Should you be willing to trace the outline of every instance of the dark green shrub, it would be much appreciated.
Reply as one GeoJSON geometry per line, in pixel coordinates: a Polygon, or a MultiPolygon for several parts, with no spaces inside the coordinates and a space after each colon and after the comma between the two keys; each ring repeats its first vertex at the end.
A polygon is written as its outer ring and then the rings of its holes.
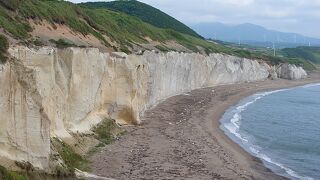
{"type": "Polygon", "coordinates": [[[70,43],[64,40],[65,39],[60,39],[57,41],[52,39],[49,41],[55,44],[57,48],[63,48],[72,47],[76,47],[76,45],[72,43],[70,43]]]}
{"type": "Polygon", "coordinates": [[[131,52],[126,46],[122,46],[120,49],[120,51],[126,53],[127,54],[131,54],[131,52]]]}
{"type": "Polygon", "coordinates": [[[0,53],[0,64],[4,64],[7,60],[6,56],[4,54],[3,55],[1,51],[0,53]]]}
{"type": "Polygon", "coordinates": [[[233,51],[235,52],[235,55],[246,58],[252,58],[252,56],[250,52],[246,50],[244,50],[240,49],[242,50],[237,50],[233,51]]]}
{"type": "Polygon", "coordinates": [[[31,42],[36,46],[43,46],[44,45],[42,41],[38,39],[35,40],[31,42]]]}
{"type": "Polygon", "coordinates": [[[0,51],[2,52],[6,52],[9,47],[9,43],[7,38],[3,35],[0,34],[0,51]]]}
{"type": "Polygon", "coordinates": [[[0,167],[0,179],[7,180],[26,180],[28,179],[26,175],[27,174],[11,171],[9,171],[5,168],[1,166],[0,167]]]}
{"type": "Polygon", "coordinates": [[[53,141],[53,143],[59,154],[70,171],[73,172],[75,168],[82,170],[87,170],[90,168],[86,165],[88,165],[88,160],[83,157],[75,152],[72,147],[67,144],[63,142],[58,139],[54,138],[53,141]]]}
{"type": "Polygon", "coordinates": [[[96,138],[101,141],[101,142],[105,144],[109,144],[113,142],[115,137],[112,131],[117,127],[117,126],[113,120],[109,119],[105,119],[93,129],[97,137],[96,138]]]}
{"type": "Polygon", "coordinates": [[[7,50],[9,47],[9,43],[6,37],[5,36],[0,34],[0,63],[5,63],[7,59],[6,55],[7,51],[7,50]]]}
{"type": "Polygon", "coordinates": [[[16,10],[19,6],[21,2],[21,0],[1,0],[0,3],[2,4],[7,8],[11,10],[16,10]]]}

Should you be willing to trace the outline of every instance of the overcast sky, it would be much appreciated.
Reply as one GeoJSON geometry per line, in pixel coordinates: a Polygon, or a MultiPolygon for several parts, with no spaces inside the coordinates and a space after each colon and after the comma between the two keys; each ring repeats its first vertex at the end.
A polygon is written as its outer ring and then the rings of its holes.
{"type": "MultiPolygon", "coordinates": [[[[191,25],[204,22],[219,22],[231,24],[250,23],[261,25],[271,29],[289,32],[295,32],[306,35],[320,38],[320,0],[139,0],[142,2],[149,4],[165,12],[186,24],[191,25]]],[[[85,2],[91,0],[69,0],[73,2],[85,2]]]]}

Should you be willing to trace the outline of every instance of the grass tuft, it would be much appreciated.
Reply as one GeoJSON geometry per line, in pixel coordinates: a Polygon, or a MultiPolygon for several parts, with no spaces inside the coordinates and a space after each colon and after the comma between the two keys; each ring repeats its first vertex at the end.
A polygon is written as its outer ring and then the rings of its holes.
{"type": "MultiPolygon", "coordinates": [[[[95,134],[97,139],[102,142],[102,144],[106,144],[104,145],[110,144],[115,140],[118,134],[120,134],[118,125],[116,124],[114,120],[110,119],[105,119],[95,127],[94,126],[93,131],[95,134]]],[[[99,146],[102,146],[101,143],[99,146]]]]}
{"type": "Polygon", "coordinates": [[[62,48],[60,49],[71,47],[78,47],[74,44],[66,41],[67,40],[61,39],[57,40],[57,41],[52,39],[49,41],[55,44],[57,48],[62,48]]]}
{"type": "Polygon", "coordinates": [[[176,51],[173,49],[171,49],[163,45],[157,45],[155,46],[159,51],[163,52],[176,51]]]}
{"type": "Polygon", "coordinates": [[[126,132],[126,131],[119,127],[114,120],[106,118],[100,123],[93,128],[92,129],[92,130],[95,134],[95,138],[100,141],[100,142],[87,153],[87,156],[91,156],[100,150],[100,148],[112,143],[121,136],[125,134],[126,132]]]}
{"type": "Polygon", "coordinates": [[[16,10],[19,6],[22,0],[1,0],[0,3],[2,4],[7,8],[11,10],[16,10]]]}
{"type": "Polygon", "coordinates": [[[9,171],[5,168],[1,166],[0,167],[0,179],[3,180],[28,180],[28,178],[26,174],[21,172],[9,171]]]}
{"type": "Polygon", "coordinates": [[[53,140],[55,145],[55,147],[69,170],[72,172],[77,168],[77,169],[85,171],[89,170],[88,164],[90,162],[82,156],[78,154],[74,151],[72,147],[67,144],[63,142],[58,139],[54,138],[53,140]]]}

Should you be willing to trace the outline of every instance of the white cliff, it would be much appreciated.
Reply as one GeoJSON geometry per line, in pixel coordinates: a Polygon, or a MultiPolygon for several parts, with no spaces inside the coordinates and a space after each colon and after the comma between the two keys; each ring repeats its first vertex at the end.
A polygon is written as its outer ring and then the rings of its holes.
{"type": "Polygon", "coordinates": [[[16,58],[0,66],[0,81],[1,85],[0,94],[0,158],[6,158],[13,161],[27,161],[37,168],[47,170],[49,169],[49,158],[51,153],[50,144],[50,138],[57,137],[61,139],[71,137],[71,133],[89,133],[91,128],[107,116],[115,119],[120,123],[129,123],[138,124],[145,109],[168,97],[199,88],[225,84],[264,80],[269,76],[270,67],[266,63],[220,54],[212,54],[208,56],[197,54],[188,54],[173,52],[165,54],[161,53],[147,52],[142,55],[127,55],[120,53],[101,53],[98,49],[90,48],[91,49],[71,48],[61,50],[49,47],[44,47],[37,50],[24,47],[14,47],[9,49],[9,53],[16,58]]]}
{"type": "Polygon", "coordinates": [[[281,64],[277,69],[277,73],[280,78],[292,80],[303,79],[307,77],[307,74],[305,70],[301,67],[297,67],[296,65],[290,64],[281,64]]]}

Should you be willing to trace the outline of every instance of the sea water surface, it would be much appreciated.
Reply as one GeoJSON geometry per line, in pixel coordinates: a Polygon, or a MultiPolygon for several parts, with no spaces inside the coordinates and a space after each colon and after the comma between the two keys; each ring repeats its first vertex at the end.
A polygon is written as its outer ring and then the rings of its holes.
{"type": "Polygon", "coordinates": [[[240,144],[243,148],[253,155],[263,160],[264,164],[278,174],[294,179],[320,179],[320,84],[313,84],[301,87],[258,93],[251,96],[243,100],[237,105],[226,111],[221,121],[221,127],[228,136],[236,142],[240,144]]]}

